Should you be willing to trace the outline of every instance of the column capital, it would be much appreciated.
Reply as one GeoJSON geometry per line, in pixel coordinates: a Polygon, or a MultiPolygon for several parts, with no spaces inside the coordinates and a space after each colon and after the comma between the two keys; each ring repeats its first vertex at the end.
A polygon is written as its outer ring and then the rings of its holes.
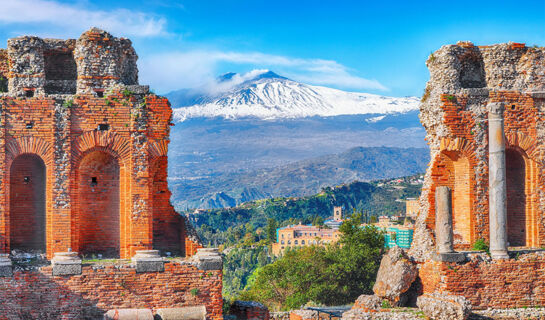
{"type": "Polygon", "coordinates": [[[491,102],[493,103],[488,103],[487,108],[490,115],[495,115],[499,116],[503,115],[503,113],[505,109],[505,103],[503,102],[491,102]]]}

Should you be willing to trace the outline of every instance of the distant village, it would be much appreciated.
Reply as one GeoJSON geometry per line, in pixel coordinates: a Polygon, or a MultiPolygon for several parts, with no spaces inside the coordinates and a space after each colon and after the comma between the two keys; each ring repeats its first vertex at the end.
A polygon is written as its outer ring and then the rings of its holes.
{"type": "MultiPolygon", "coordinates": [[[[323,226],[319,226],[298,224],[279,228],[276,231],[277,237],[276,242],[272,244],[272,253],[277,256],[282,254],[285,250],[298,248],[307,246],[318,245],[324,246],[334,243],[340,239],[341,233],[339,229],[344,220],[343,208],[339,206],[335,206],[333,210],[333,216],[325,221],[323,226]]],[[[406,249],[410,248],[413,239],[414,221],[418,213],[418,199],[413,198],[405,199],[406,205],[406,210],[403,215],[391,216],[379,216],[375,222],[364,223],[360,224],[362,228],[372,226],[379,228],[385,232],[385,246],[389,248],[397,246],[406,249]]]]}

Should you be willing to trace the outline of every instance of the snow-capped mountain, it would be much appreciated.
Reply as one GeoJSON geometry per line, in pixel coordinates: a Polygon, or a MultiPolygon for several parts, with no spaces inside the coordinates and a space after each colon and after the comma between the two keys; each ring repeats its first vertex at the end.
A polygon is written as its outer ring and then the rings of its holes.
{"type": "MultiPolygon", "coordinates": [[[[212,89],[184,90],[177,91],[167,94],[173,105],[175,120],[180,122],[192,118],[210,118],[219,117],[227,119],[253,118],[264,119],[299,118],[318,116],[328,117],[341,115],[374,114],[380,115],[407,112],[417,110],[419,105],[419,99],[415,97],[396,98],[364,93],[350,92],[319,86],[315,86],[297,82],[278,75],[270,70],[253,71],[243,75],[232,73],[225,74],[217,80],[212,89]]],[[[379,116],[372,119],[376,121],[382,120],[379,116]]]]}

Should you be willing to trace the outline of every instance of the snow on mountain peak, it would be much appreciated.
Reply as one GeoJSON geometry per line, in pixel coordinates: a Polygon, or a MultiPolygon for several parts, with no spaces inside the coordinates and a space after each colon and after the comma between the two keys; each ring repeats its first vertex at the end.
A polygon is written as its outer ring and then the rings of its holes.
{"type": "Polygon", "coordinates": [[[395,98],[365,93],[349,92],[326,87],[303,84],[278,75],[270,70],[255,70],[244,74],[227,73],[219,77],[214,90],[210,90],[197,99],[192,99],[197,103],[184,107],[178,107],[176,101],[180,101],[175,92],[167,95],[173,102],[175,120],[180,122],[190,118],[207,117],[221,117],[229,119],[252,117],[263,119],[294,118],[317,116],[328,116],[366,114],[380,114],[403,113],[419,109],[419,99],[415,97],[395,98]]]}

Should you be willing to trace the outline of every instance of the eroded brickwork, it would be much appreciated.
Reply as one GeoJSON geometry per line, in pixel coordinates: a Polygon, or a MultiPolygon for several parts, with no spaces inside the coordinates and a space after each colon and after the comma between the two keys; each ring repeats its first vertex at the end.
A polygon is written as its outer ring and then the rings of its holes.
{"type": "Polygon", "coordinates": [[[140,308],[153,309],[202,305],[206,307],[207,319],[222,319],[222,270],[201,270],[188,263],[172,261],[165,264],[165,272],[138,273],[132,265],[84,265],[80,276],[52,276],[52,267],[43,267],[39,270],[28,272],[17,271],[11,278],[0,278],[0,319],[101,319],[106,311],[111,309],[140,308]]]}
{"type": "Polygon", "coordinates": [[[501,102],[505,107],[503,114],[504,119],[507,216],[507,240],[511,250],[520,249],[513,247],[540,248],[545,246],[545,173],[543,167],[545,144],[545,48],[529,48],[522,44],[513,43],[478,47],[466,41],[455,45],[445,46],[432,54],[427,62],[431,77],[422,100],[420,119],[426,130],[431,152],[431,159],[420,200],[421,211],[416,223],[415,236],[410,253],[420,264],[419,274],[424,291],[429,293],[437,291],[461,295],[469,299],[475,308],[501,308],[542,305],[545,301],[545,287],[541,280],[545,264],[545,257],[541,254],[528,255],[523,259],[516,259],[518,255],[511,254],[511,259],[492,261],[486,256],[459,263],[440,262],[432,259],[435,249],[435,191],[438,186],[449,186],[452,191],[454,246],[457,250],[469,250],[477,240],[490,241],[489,204],[488,104],[501,102]]]}
{"type": "Polygon", "coordinates": [[[431,293],[437,290],[463,296],[470,300],[475,309],[495,308],[499,309],[508,308],[544,306],[545,302],[545,283],[543,276],[545,269],[545,259],[542,255],[528,254],[515,259],[503,260],[492,262],[475,259],[468,263],[460,264],[444,262],[428,261],[420,268],[420,277],[427,280],[423,282],[423,293],[431,293]]]}
{"type": "Polygon", "coordinates": [[[0,49],[0,93],[5,92],[7,92],[8,86],[8,80],[7,80],[9,69],[8,59],[7,52],[5,49],[0,49]]]}
{"type": "MultiPolygon", "coordinates": [[[[0,95],[1,116],[0,149],[1,184],[0,195],[0,252],[6,252],[25,244],[17,228],[19,221],[28,221],[31,231],[26,237],[39,240],[51,258],[54,252],[77,251],[86,254],[101,254],[114,257],[131,258],[136,250],[157,249],[179,255],[186,254],[186,237],[191,231],[184,218],[175,212],[170,203],[170,192],[167,185],[167,163],[168,139],[172,113],[168,100],[150,93],[147,87],[137,85],[136,54],[128,39],[119,39],[99,29],[92,29],[77,40],[42,39],[35,37],[21,37],[8,40],[8,51],[0,50],[0,75],[6,75],[9,82],[9,93],[0,95]],[[41,169],[35,172],[25,169],[24,157],[34,157],[43,163],[41,169]]],[[[191,256],[200,241],[192,236],[189,242],[191,256]]],[[[41,247],[34,239],[31,248],[41,247]]]]}
{"type": "Polygon", "coordinates": [[[74,268],[65,276],[52,276],[52,267],[16,266],[12,276],[0,277],[0,318],[69,319],[100,319],[108,309],[137,308],[153,309],[205,305],[208,319],[222,319],[222,288],[221,259],[217,253],[206,252],[202,262],[198,254],[190,259],[202,246],[193,228],[172,206],[167,181],[168,149],[172,112],[168,100],[150,92],[148,87],[138,85],[137,57],[129,40],[116,38],[104,31],[93,28],[76,40],[62,40],[21,37],[8,40],[8,50],[0,50],[0,253],[20,254],[14,249],[45,253],[49,260],[57,253],[77,253],[84,258],[133,258],[138,250],[159,250],[162,255],[178,256],[175,260],[154,259],[152,270],[139,268],[139,261],[118,260],[109,266],[98,263],[84,265],[80,276],[74,268]]]}
{"type": "Polygon", "coordinates": [[[427,62],[431,75],[423,99],[420,118],[427,131],[427,138],[431,151],[431,162],[427,173],[420,204],[423,209],[418,219],[412,254],[420,260],[428,259],[433,251],[435,212],[435,188],[441,184],[452,188],[455,243],[456,249],[469,249],[477,239],[489,240],[488,211],[488,139],[487,104],[494,102],[505,103],[505,132],[507,147],[508,229],[511,246],[542,247],[545,243],[543,208],[545,204],[545,175],[539,165],[543,160],[542,152],[545,132],[543,106],[545,102],[545,53],[543,48],[530,48],[520,44],[505,44],[477,47],[468,42],[443,47],[431,55],[427,62]]]}

